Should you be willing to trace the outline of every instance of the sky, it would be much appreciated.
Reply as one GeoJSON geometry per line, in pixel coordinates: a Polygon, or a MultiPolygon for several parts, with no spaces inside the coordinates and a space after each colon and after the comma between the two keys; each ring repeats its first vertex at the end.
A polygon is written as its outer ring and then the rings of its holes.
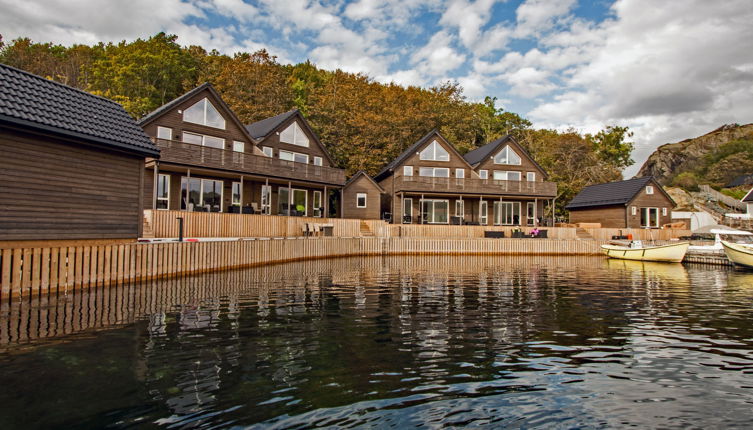
{"type": "Polygon", "coordinates": [[[630,178],[657,146],[704,134],[726,123],[753,123],[753,0],[592,0],[333,0],[0,0],[0,33],[6,41],[19,37],[62,44],[109,42],[146,38],[161,31],[179,36],[178,43],[201,46],[228,54],[265,48],[282,63],[298,63],[308,59],[321,68],[363,73],[378,81],[429,87],[448,81],[458,81],[470,101],[483,100],[484,96],[497,97],[497,106],[529,118],[536,128],[574,129],[593,133],[609,125],[629,126],[633,133],[635,165],[623,173],[630,178]]]}

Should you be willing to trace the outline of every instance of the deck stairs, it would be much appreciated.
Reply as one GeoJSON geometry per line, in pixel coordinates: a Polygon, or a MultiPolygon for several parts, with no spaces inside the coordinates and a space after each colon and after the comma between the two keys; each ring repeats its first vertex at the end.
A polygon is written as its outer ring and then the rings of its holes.
{"type": "Polygon", "coordinates": [[[594,240],[593,236],[586,230],[583,228],[576,228],[576,237],[580,240],[594,240]]]}
{"type": "Polygon", "coordinates": [[[367,223],[362,220],[361,219],[360,226],[360,236],[365,237],[371,237],[375,236],[373,232],[367,223]]]}
{"type": "Polygon", "coordinates": [[[150,219],[145,214],[143,217],[143,225],[142,238],[154,238],[154,233],[152,224],[150,219]]]}

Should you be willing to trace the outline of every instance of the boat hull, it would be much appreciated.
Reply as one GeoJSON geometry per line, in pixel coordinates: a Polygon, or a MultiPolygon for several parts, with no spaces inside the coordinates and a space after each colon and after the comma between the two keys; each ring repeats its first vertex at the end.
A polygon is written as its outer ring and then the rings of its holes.
{"type": "Polygon", "coordinates": [[[753,247],[745,246],[738,244],[722,241],[722,246],[727,257],[733,264],[753,269],[753,247]]]}
{"type": "Polygon", "coordinates": [[[689,243],[685,242],[675,244],[651,247],[633,248],[611,245],[601,245],[602,250],[607,256],[611,258],[640,261],[673,262],[677,263],[682,261],[689,247],[689,243]]]}

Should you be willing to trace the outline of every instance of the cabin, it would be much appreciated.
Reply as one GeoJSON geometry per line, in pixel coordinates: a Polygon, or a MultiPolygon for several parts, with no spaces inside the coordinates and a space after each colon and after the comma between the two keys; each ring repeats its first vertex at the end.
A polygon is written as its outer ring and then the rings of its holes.
{"type": "Polygon", "coordinates": [[[344,171],[335,167],[327,151],[300,112],[295,110],[245,126],[208,82],[157,109],[140,120],[139,124],[161,150],[160,158],[147,161],[148,202],[144,206],[157,210],[163,209],[199,212],[212,212],[321,217],[338,214],[338,205],[329,204],[345,183],[344,171]]]}
{"type": "Polygon", "coordinates": [[[343,188],[342,209],[343,218],[371,219],[374,220],[381,218],[381,197],[385,190],[363,171],[359,171],[348,180],[343,188]]]}
{"type": "Polygon", "coordinates": [[[677,205],[652,176],[589,186],[584,188],[565,208],[570,212],[570,223],[598,223],[605,228],[659,228],[665,224],[672,223],[672,209],[677,205]]]}
{"type": "Polygon", "coordinates": [[[742,198],[741,202],[746,203],[748,217],[749,217],[753,218],[753,188],[742,198]]]}
{"type": "Polygon", "coordinates": [[[544,202],[553,205],[557,190],[556,184],[546,181],[547,174],[512,137],[506,136],[470,152],[463,156],[436,130],[432,130],[408,148],[373,178],[385,191],[382,201],[382,212],[396,223],[492,225],[533,226],[543,222],[544,202]]]}
{"type": "Polygon", "coordinates": [[[145,158],[158,158],[159,150],[119,103],[4,65],[0,63],[0,177],[4,199],[0,213],[0,241],[73,240],[114,239],[133,240],[141,235],[145,158]]]}

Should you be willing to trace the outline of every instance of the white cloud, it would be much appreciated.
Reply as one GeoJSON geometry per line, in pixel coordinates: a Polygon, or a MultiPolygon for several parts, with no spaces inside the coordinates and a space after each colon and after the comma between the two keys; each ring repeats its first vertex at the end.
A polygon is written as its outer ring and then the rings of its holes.
{"type": "Polygon", "coordinates": [[[570,10],[575,3],[575,0],[560,0],[556,1],[544,0],[526,0],[520,5],[516,11],[517,20],[516,35],[519,38],[537,35],[555,25],[557,19],[568,14],[570,10]]]}
{"type": "Polygon", "coordinates": [[[411,61],[419,71],[427,75],[436,76],[446,74],[454,70],[464,63],[466,56],[458,52],[451,46],[454,39],[448,32],[440,31],[431,37],[428,43],[413,54],[411,61]]]}

